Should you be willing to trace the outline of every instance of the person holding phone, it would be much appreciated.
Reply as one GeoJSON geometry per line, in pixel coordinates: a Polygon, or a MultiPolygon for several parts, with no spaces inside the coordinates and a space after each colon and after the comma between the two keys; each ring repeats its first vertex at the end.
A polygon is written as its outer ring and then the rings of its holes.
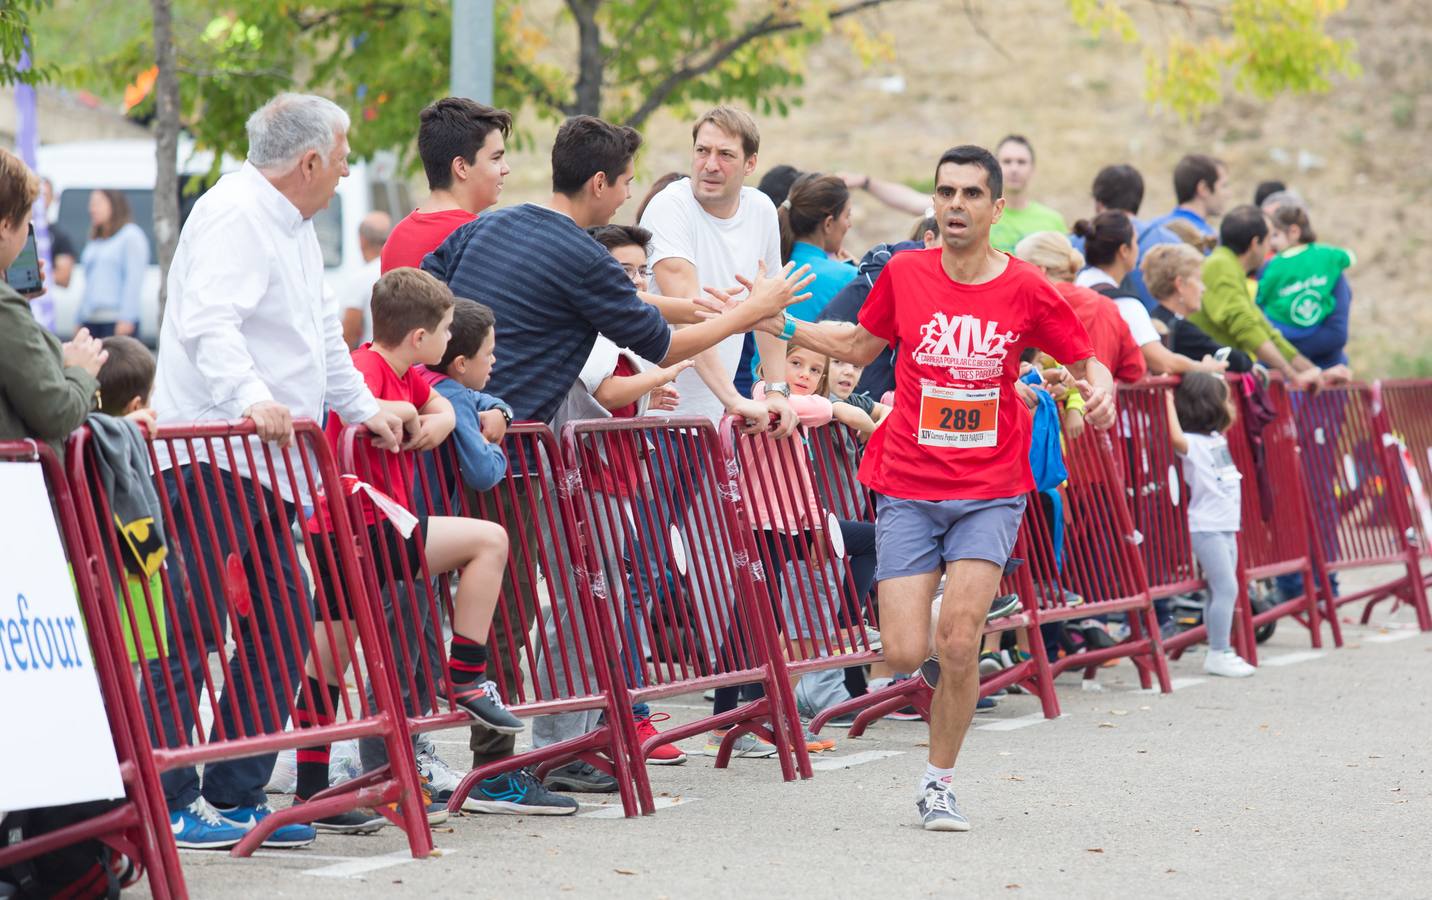
{"type": "Polygon", "coordinates": [[[60,455],[65,437],[82,423],[94,406],[98,374],[108,355],[100,343],[83,328],[70,343],[63,344],[35,320],[27,298],[15,287],[16,283],[32,296],[43,291],[43,280],[30,223],[32,207],[40,189],[37,176],[14,154],[0,148],[0,267],[6,272],[6,283],[0,286],[0,440],[35,439],[46,441],[60,455]],[[20,257],[28,253],[34,262],[20,257]]]}
{"type": "Polygon", "coordinates": [[[81,254],[80,262],[85,274],[84,291],[78,314],[79,320],[95,337],[103,338],[114,334],[135,335],[138,329],[142,283],[150,258],[149,242],[142,229],[133,222],[128,200],[122,191],[102,189],[91,192],[89,202],[91,228],[88,241],[81,254]]]}

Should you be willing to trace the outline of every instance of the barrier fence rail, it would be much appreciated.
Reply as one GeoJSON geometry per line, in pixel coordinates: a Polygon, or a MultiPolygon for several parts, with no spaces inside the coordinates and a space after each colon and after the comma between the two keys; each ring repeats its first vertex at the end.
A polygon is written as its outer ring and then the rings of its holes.
{"type": "MultiPolygon", "coordinates": [[[[407,552],[377,517],[368,528],[366,483],[407,501],[429,525],[436,516],[496,521],[511,547],[489,639],[491,676],[514,711],[548,724],[529,752],[500,754],[469,772],[449,803],[456,810],[481,778],[529,764],[542,771],[576,758],[614,774],[628,816],[655,808],[643,761],[655,747],[714,729],[720,735],[719,768],[746,733],[772,743],[786,780],[811,774],[791,680],[800,674],[877,663],[878,598],[865,587],[864,552],[875,503],[856,477],[861,441],[841,425],[810,429],[800,440],[777,441],[692,417],[569,422],[558,441],[544,425],[518,423],[507,434],[507,476],[495,485],[470,484],[451,443],[431,453],[373,461],[355,428],[342,435],[343,477],[317,424],[298,420],[291,448],[260,443],[250,422],[165,426],[152,436],[146,456],[167,555],[126,525],[138,500],[112,471],[113,442],[85,427],[70,438],[66,470],[33,442],[0,445],[0,464],[39,460],[46,470],[90,637],[129,800],[115,812],[0,852],[0,867],[63,843],[99,834],[141,858],[156,896],[183,896],[182,872],[164,821],[197,790],[197,764],[219,793],[253,781],[270,753],[360,737],[367,774],[263,820],[233,852],[244,855],[280,826],[363,806],[380,807],[404,828],[415,857],[432,849],[413,756],[412,734],[473,721],[453,704],[445,640],[461,578],[430,568],[420,535],[407,552]],[[708,689],[727,694],[721,711],[643,739],[632,720],[632,704],[708,689]],[[301,707],[306,674],[341,689],[301,707]],[[755,698],[730,693],[753,682],[764,690],[755,698]]],[[[1243,479],[1237,644],[1253,660],[1255,627],[1294,615],[1318,647],[1323,618],[1341,644],[1337,606],[1394,597],[1413,606],[1421,628],[1432,629],[1421,566],[1432,530],[1432,379],[1292,392],[1275,379],[1263,399],[1232,378],[1240,414],[1228,444],[1243,479]],[[1400,575],[1369,589],[1337,597],[1336,573],[1379,564],[1400,566],[1400,575]],[[1254,612],[1248,582],[1300,575],[1302,592],[1254,612]]],[[[982,681],[982,695],[1016,683],[1039,696],[1045,716],[1059,715],[1056,676],[1129,656],[1143,685],[1169,689],[1165,649],[1176,653],[1205,636],[1200,628],[1161,642],[1152,600],[1204,587],[1189,546],[1185,484],[1168,439],[1168,378],[1121,387],[1118,429],[1063,441],[1068,483],[1030,496],[1002,593],[1019,595],[1020,611],[986,625],[987,635],[1015,630],[1030,656],[982,681]],[[1127,638],[1065,655],[1045,647],[1049,626],[1098,617],[1126,621],[1127,638]]],[[[810,725],[816,732],[835,715],[857,712],[853,736],[880,715],[910,702],[928,716],[929,688],[914,678],[824,710],[810,725]]]]}
{"type": "Polygon", "coordinates": [[[353,738],[373,738],[385,744],[390,758],[408,762],[376,770],[259,821],[232,852],[246,856],[279,827],[362,807],[383,809],[406,831],[413,856],[427,856],[433,845],[420,804],[400,802],[419,795],[412,752],[399,712],[391,664],[377,643],[377,617],[366,596],[344,504],[325,500],[344,496],[332,455],[316,422],[296,420],[292,447],[259,442],[252,421],[161,426],[148,445],[154,500],[169,556],[157,568],[152,546],[145,544],[136,561],[126,520],[145,493],[110,476],[111,453],[87,426],[73,434],[68,451],[71,484],[89,496],[79,518],[101,603],[119,612],[119,623],[139,658],[139,698],[151,755],[164,781],[159,801],[180,810],[202,795],[196,766],[204,765],[205,796],[220,805],[250,806],[264,802],[263,790],[276,751],[353,738]],[[317,553],[318,540],[297,541],[294,530],[310,519],[309,510],[330,520],[334,553],[317,553]],[[298,702],[306,671],[330,685],[343,686],[350,674],[355,688],[322,695],[301,715],[298,702]],[[345,672],[325,668],[309,651],[320,642],[364,663],[345,672]]]}
{"type": "Polygon", "coordinates": [[[1432,620],[1420,565],[1416,529],[1412,517],[1399,456],[1383,437],[1396,432],[1399,422],[1388,422],[1386,411],[1376,408],[1374,385],[1355,384],[1324,389],[1316,393],[1297,391],[1291,393],[1307,491],[1310,526],[1323,564],[1317,573],[1324,596],[1333,598],[1333,608],[1366,600],[1361,619],[1366,624],[1377,604],[1391,596],[1414,607],[1421,630],[1432,630],[1432,620]],[[1400,566],[1403,571],[1391,580],[1358,592],[1339,593],[1336,575],[1346,569],[1387,565],[1400,566]]]}
{"type": "Polygon", "coordinates": [[[673,742],[711,730],[723,731],[715,765],[725,768],[736,741],[749,732],[774,745],[785,780],[810,775],[783,653],[778,646],[771,610],[757,586],[749,540],[731,498],[736,485],[718,446],[716,432],[707,419],[684,417],[572,421],[563,428],[563,452],[576,508],[585,560],[584,585],[605,613],[606,646],[612,649],[622,675],[612,686],[622,706],[715,687],[732,707],[672,728],[638,746],[632,734],[633,773],[644,813],[655,807],[643,762],[655,744],[673,742]],[[743,702],[725,693],[750,683],[761,683],[763,696],[743,702]]]}
{"type": "MultiPolygon", "coordinates": [[[[94,588],[99,571],[82,564],[85,557],[76,504],[60,463],[51,448],[34,441],[0,442],[0,466],[26,465],[39,466],[51,498],[61,544],[71,565],[91,661],[106,713],[125,796],[113,809],[52,831],[0,846],[0,872],[32,862],[36,857],[88,840],[98,840],[131,859],[148,877],[150,892],[155,898],[187,898],[187,891],[159,786],[159,778],[143,736],[132,724],[139,722],[138,705],[114,607],[105,603],[94,588]]],[[[90,883],[88,890],[101,890],[100,883],[90,883]]]]}
{"type": "MultiPolygon", "coordinates": [[[[411,553],[399,553],[391,521],[359,530],[359,547],[371,600],[383,613],[411,731],[473,726],[473,750],[491,757],[465,774],[448,803],[457,812],[480,781],[527,765],[538,773],[579,758],[615,776],[627,815],[639,812],[625,744],[632,711],[617,705],[611,686],[609,656],[589,593],[581,588],[583,560],[556,442],[549,428],[535,423],[516,423],[507,431],[508,472],[496,485],[467,483],[452,441],[429,453],[391,456],[382,470],[375,468],[373,454],[359,452],[367,435],[360,427],[343,432],[341,457],[347,471],[393,497],[411,498],[430,531],[439,517],[493,521],[507,534],[508,552],[501,591],[486,641],[489,654],[488,672],[510,712],[534,717],[532,749],[516,754],[512,737],[504,740],[450,701],[455,689],[449,669],[448,638],[454,624],[454,592],[460,582],[455,572],[432,570],[421,531],[411,536],[411,553]]],[[[359,491],[349,498],[354,522],[362,522],[370,500],[359,491]]],[[[450,547],[455,539],[450,528],[442,540],[450,547]]],[[[365,758],[365,767],[382,760],[365,758]]]]}

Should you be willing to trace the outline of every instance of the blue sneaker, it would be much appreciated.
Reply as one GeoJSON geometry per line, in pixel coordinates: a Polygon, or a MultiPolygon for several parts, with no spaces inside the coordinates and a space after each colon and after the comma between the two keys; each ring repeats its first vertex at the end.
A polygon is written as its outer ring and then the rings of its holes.
{"type": "MultiPolygon", "coordinates": [[[[312,825],[304,823],[296,823],[277,828],[261,845],[271,848],[294,848],[308,846],[316,840],[317,832],[312,825]]],[[[258,822],[274,812],[266,803],[253,806],[248,806],[229,808],[215,807],[224,823],[237,828],[246,833],[254,828],[258,822]]]]}
{"type": "Polygon", "coordinates": [[[575,799],[552,792],[540,783],[530,769],[524,768],[513,772],[502,773],[478,783],[462,805],[464,811],[494,814],[562,816],[576,814],[579,804],[575,799]]]}
{"type": "Polygon", "coordinates": [[[201,796],[185,809],[171,812],[171,831],[177,847],[188,849],[207,849],[220,850],[232,848],[244,837],[246,830],[223,820],[219,815],[201,796]]]}
{"type": "Polygon", "coordinates": [[[987,712],[997,708],[997,701],[992,697],[980,697],[977,702],[976,708],[976,712],[987,712]]]}

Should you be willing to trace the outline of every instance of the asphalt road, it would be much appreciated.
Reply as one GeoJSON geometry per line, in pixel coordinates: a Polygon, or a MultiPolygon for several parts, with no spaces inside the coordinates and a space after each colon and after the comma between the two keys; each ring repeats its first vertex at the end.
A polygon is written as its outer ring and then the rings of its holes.
{"type": "MultiPolygon", "coordinates": [[[[835,730],[837,750],[817,756],[814,780],[784,784],[773,760],[735,760],[725,772],[697,754],[680,767],[650,767],[653,786],[666,808],[637,821],[595,804],[566,819],[465,815],[435,833],[440,858],[413,862],[394,828],[370,837],[323,837],[309,850],[267,851],[243,861],[218,853],[183,853],[190,892],[196,898],[299,897],[702,897],[1110,897],[1154,893],[1168,897],[1427,897],[1432,893],[1432,636],[1417,632],[1407,609],[1388,616],[1384,604],[1370,628],[1347,624],[1346,647],[1310,653],[1307,631],[1287,620],[1262,650],[1263,666],[1254,678],[1235,682],[1203,676],[1200,650],[1173,664],[1175,693],[1142,694],[1128,662],[1101,672],[1102,692],[1081,691],[1076,674],[1060,679],[1064,718],[1045,722],[1034,697],[1011,697],[977,719],[958,767],[956,791],[975,828],[967,834],[927,834],[917,826],[913,782],[924,766],[924,723],[882,721],[856,741],[835,730]]],[[[657,707],[680,721],[697,717],[706,706],[694,695],[657,707]]],[[[464,759],[466,732],[439,733],[439,750],[455,765],[464,759]]]]}

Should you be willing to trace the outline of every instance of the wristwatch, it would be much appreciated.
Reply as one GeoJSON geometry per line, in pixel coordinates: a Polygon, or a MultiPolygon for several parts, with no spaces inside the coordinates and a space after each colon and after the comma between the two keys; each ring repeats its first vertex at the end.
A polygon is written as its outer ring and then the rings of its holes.
{"type": "Polygon", "coordinates": [[[510,427],[513,419],[513,413],[510,407],[504,404],[500,404],[493,407],[503,415],[506,425],[510,427]]]}
{"type": "Polygon", "coordinates": [[[781,331],[777,336],[780,340],[788,342],[793,338],[796,332],[797,320],[782,311],[783,321],[783,326],[781,331]]]}
{"type": "Polygon", "coordinates": [[[789,385],[785,382],[771,382],[766,385],[765,391],[767,395],[774,394],[779,394],[785,397],[789,398],[790,394],[789,385]]]}

